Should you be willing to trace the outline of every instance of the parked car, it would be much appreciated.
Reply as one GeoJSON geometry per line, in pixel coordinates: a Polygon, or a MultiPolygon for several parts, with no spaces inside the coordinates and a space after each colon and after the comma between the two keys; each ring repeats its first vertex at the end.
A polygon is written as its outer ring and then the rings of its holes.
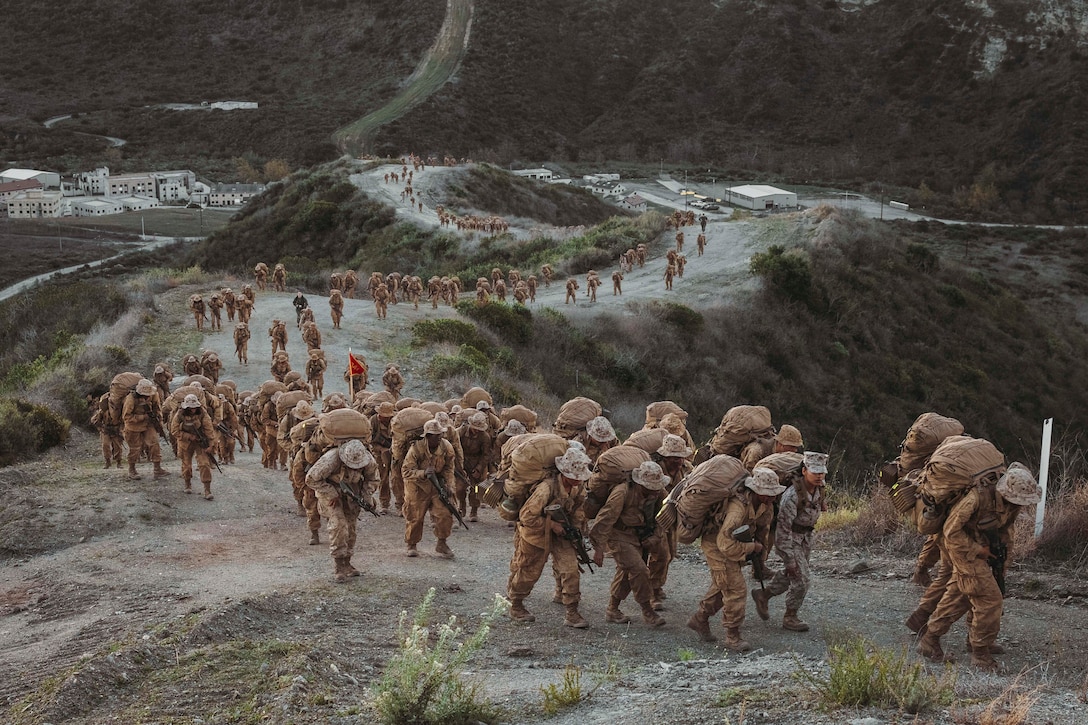
{"type": "Polygon", "coordinates": [[[720,205],[713,203],[704,203],[701,208],[706,211],[716,211],[720,210],[720,205]]]}

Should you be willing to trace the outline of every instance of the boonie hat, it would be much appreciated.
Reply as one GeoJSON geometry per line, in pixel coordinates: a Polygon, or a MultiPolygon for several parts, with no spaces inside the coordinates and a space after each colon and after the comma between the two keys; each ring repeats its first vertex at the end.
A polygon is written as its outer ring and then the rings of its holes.
{"type": "Polygon", "coordinates": [[[527,432],[525,427],[519,420],[511,419],[506,425],[503,432],[509,437],[526,434],[527,432]]]}
{"type": "Polygon", "coordinates": [[[323,403],[323,407],[326,412],[337,409],[341,409],[347,407],[347,402],[344,396],[340,393],[331,393],[324,398],[323,403]]]}
{"type": "Polygon", "coordinates": [[[779,484],[778,476],[772,469],[760,467],[753,469],[752,476],[746,480],[745,485],[751,490],[758,495],[769,496],[776,496],[785,491],[786,487],[779,484]]]}
{"type": "Polygon", "coordinates": [[[194,394],[187,394],[183,400],[180,407],[184,409],[199,408],[202,404],[198,397],[194,394]]]}
{"type": "Polygon", "coordinates": [[[615,439],[616,435],[612,426],[608,419],[602,416],[597,416],[589,421],[586,425],[586,430],[589,436],[596,442],[608,442],[615,439]]]}
{"type": "Polygon", "coordinates": [[[396,412],[394,404],[388,401],[384,401],[378,406],[377,413],[380,417],[390,417],[394,416],[396,412]]]}
{"type": "Polygon", "coordinates": [[[664,438],[662,444],[656,452],[663,457],[677,457],[686,458],[691,456],[692,452],[691,448],[687,446],[685,439],[677,435],[667,434],[664,438]]]}
{"type": "Polygon", "coordinates": [[[806,469],[813,473],[827,473],[827,466],[828,454],[810,451],[805,451],[803,464],[806,469]]]}
{"type": "Polygon", "coordinates": [[[486,431],[489,426],[486,416],[482,413],[476,413],[469,418],[469,427],[475,430],[482,431],[486,431]]]}
{"type": "Polygon", "coordinates": [[[444,429],[449,427],[451,422],[449,414],[441,411],[436,413],[434,419],[438,421],[442,425],[444,429]]]}
{"type": "Polygon", "coordinates": [[[300,400],[293,409],[293,414],[296,419],[301,421],[315,416],[315,412],[311,403],[305,400],[300,400]]]}
{"type": "Polygon", "coordinates": [[[995,490],[1007,501],[1014,504],[1025,506],[1037,504],[1042,499],[1042,490],[1027,467],[1018,462],[1013,462],[996,484],[995,490]]]}
{"type": "Polygon", "coordinates": [[[664,489],[672,479],[664,474],[659,464],[652,461],[644,461],[636,468],[631,473],[632,480],[636,483],[651,491],[659,491],[664,489]]]}
{"type": "Polygon", "coordinates": [[[476,405],[476,410],[481,411],[487,411],[491,410],[492,405],[485,400],[480,400],[476,405]]]}
{"type": "Polygon", "coordinates": [[[775,437],[775,440],[779,443],[790,446],[803,447],[803,439],[800,432],[796,427],[786,424],[781,429],[775,437]]]}
{"type": "Polygon", "coordinates": [[[156,375],[163,374],[165,373],[165,368],[161,365],[159,365],[155,367],[154,372],[156,375]]]}
{"type": "Polygon", "coordinates": [[[446,429],[438,419],[430,419],[424,424],[423,429],[424,434],[434,434],[441,435],[445,433],[446,429]]]}
{"type": "Polygon", "coordinates": [[[136,385],[136,393],[143,396],[149,396],[154,394],[156,390],[156,387],[154,383],[146,378],[141,378],[136,385]]]}
{"type": "Polygon", "coordinates": [[[356,439],[352,439],[339,446],[339,456],[341,461],[350,468],[355,469],[360,469],[366,466],[373,460],[369,453],[361,441],[356,439]]]}
{"type": "Polygon", "coordinates": [[[588,456],[583,452],[573,448],[568,448],[564,455],[555,458],[555,465],[562,475],[568,478],[580,481],[585,481],[589,479],[591,474],[590,467],[591,462],[588,456]]]}

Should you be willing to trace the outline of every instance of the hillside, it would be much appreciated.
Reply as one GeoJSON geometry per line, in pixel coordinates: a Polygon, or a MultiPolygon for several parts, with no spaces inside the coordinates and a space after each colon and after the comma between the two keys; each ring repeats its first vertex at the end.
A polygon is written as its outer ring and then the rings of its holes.
{"type": "MultiPolygon", "coordinates": [[[[895,188],[914,203],[976,218],[1069,222],[1080,219],[1086,204],[1088,148],[1085,144],[1085,9],[1073,0],[919,3],[818,0],[673,0],[663,3],[549,1],[525,7],[496,0],[475,0],[470,44],[456,75],[427,100],[377,132],[373,149],[380,154],[447,153],[500,163],[545,161],[669,163],[723,178],[895,188]]],[[[336,153],[328,138],[335,129],[381,109],[397,92],[437,37],[446,5],[435,0],[365,3],[287,2],[152,4],[131,0],[90,6],[50,2],[13,7],[5,15],[12,55],[25,60],[0,68],[0,154],[21,164],[66,169],[110,159],[111,166],[184,163],[226,178],[234,174],[231,158],[287,158],[293,165],[314,163],[336,153]],[[144,108],[149,103],[230,99],[258,100],[262,108],[253,112],[176,112],[144,108]],[[109,40],[108,66],[88,85],[78,71],[93,37],[109,40]],[[130,145],[109,153],[73,130],[123,137],[130,145]],[[74,110],[82,115],[47,132],[31,122],[74,110]],[[151,65],[138,60],[164,46],[180,52],[159,53],[151,65]],[[139,31],[154,12],[154,33],[139,31]],[[192,72],[192,58],[200,58],[202,72],[192,72]],[[43,11],[56,21],[42,25],[43,11]]]]}

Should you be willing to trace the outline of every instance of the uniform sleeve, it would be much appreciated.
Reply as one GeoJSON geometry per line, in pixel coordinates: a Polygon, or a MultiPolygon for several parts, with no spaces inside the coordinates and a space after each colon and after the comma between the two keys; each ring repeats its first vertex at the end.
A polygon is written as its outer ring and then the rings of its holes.
{"type": "Polygon", "coordinates": [[[201,423],[203,431],[210,447],[216,439],[215,432],[211,418],[205,413],[201,418],[201,423]]]}
{"type": "Polygon", "coordinates": [[[748,523],[747,518],[747,503],[739,497],[735,496],[728,501],[726,505],[724,521],[718,533],[717,543],[720,551],[725,558],[738,562],[743,561],[748,555],[753,552],[755,547],[754,543],[747,543],[738,541],[732,537],[732,531],[748,523]]]}
{"type": "Polygon", "coordinates": [[[410,481],[418,485],[418,484],[426,479],[425,472],[425,467],[421,462],[422,456],[419,450],[423,447],[417,443],[409,446],[403,462],[402,471],[402,476],[405,481],[410,481]]]}
{"type": "Polygon", "coordinates": [[[970,521],[977,511],[978,507],[978,494],[976,490],[970,490],[963,499],[954,505],[949,513],[943,528],[943,533],[947,552],[954,565],[962,569],[973,564],[986,549],[971,537],[967,530],[970,521]]]}
{"type": "Polygon", "coordinates": [[[172,438],[176,440],[180,439],[181,433],[181,420],[182,416],[179,410],[171,418],[169,428],[170,433],[172,438]]]}
{"type": "Polygon", "coordinates": [[[442,479],[447,491],[452,496],[455,489],[455,462],[459,463],[457,452],[460,450],[459,443],[455,451],[453,444],[446,440],[442,447],[444,454],[445,461],[441,470],[436,472],[442,479]]]}
{"type": "Polygon", "coordinates": [[[380,470],[376,461],[372,461],[364,468],[363,485],[363,490],[362,492],[364,497],[373,496],[374,492],[380,488],[380,470]]]}
{"type": "Polygon", "coordinates": [[[782,560],[787,564],[795,560],[797,555],[794,549],[794,540],[792,535],[792,527],[797,514],[797,496],[796,489],[791,487],[783,495],[779,505],[775,542],[775,548],[782,560]]]}
{"type": "Polygon", "coordinates": [[[310,469],[306,476],[306,482],[314,491],[319,498],[335,495],[337,492],[335,487],[329,483],[327,479],[338,471],[340,464],[338,448],[332,448],[321,456],[310,469]]]}
{"type": "Polygon", "coordinates": [[[537,485],[519,512],[519,525],[524,529],[523,534],[532,543],[536,544],[543,538],[545,525],[544,509],[551,501],[552,495],[552,479],[546,479],[537,485]]]}
{"type": "Polygon", "coordinates": [[[627,493],[625,485],[617,485],[612,488],[606,501],[599,512],[589,532],[589,538],[595,548],[601,548],[605,546],[615,524],[622,514],[627,493]]]}

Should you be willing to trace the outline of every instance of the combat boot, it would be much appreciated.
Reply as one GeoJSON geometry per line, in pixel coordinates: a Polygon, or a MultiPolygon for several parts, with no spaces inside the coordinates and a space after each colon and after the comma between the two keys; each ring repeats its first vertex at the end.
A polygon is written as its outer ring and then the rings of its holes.
{"type": "Polygon", "coordinates": [[[769,621],[769,608],[768,606],[770,595],[765,589],[752,589],[751,596],[754,601],[757,614],[764,621],[769,621]]]}
{"type": "Polygon", "coordinates": [[[105,461],[104,469],[107,470],[111,468],[111,461],[108,457],[105,461]]]}
{"type": "Polygon", "coordinates": [[[320,531],[316,530],[311,531],[311,536],[309,541],[309,545],[318,545],[321,543],[319,537],[319,532],[320,531]]]}
{"type": "Polygon", "coordinates": [[[701,609],[691,616],[686,626],[697,633],[701,641],[708,642],[713,642],[718,639],[712,634],[709,623],[709,616],[701,609]]]}
{"type": "Polygon", "coordinates": [[[208,501],[215,499],[211,492],[211,482],[204,482],[203,485],[204,490],[203,493],[203,498],[208,501]]]}
{"type": "Polygon", "coordinates": [[[652,627],[659,627],[665,625],[666,621],[659,615],[657,613],[651,602],[647,602],[641,605],[643,622],[652,627]]]}
{"type": "Polygon", "coordinates": [[[749,642],[743,639],[741,636],[739,627],[726,627],[726,637],[723,644],[729,650],[737,652],[746,652],[751,650],[751,646],[749,642]]]}
{"type": "Polygon", "coordinates": [[[334,557],[335,571],[334,575],[337,582],[345,582],[349,579],[351,575],[345,564],[346,559],[342,557],[334,557]]]}
{"type": "Polygon", "coordinates": [[[928,569],[920,567],[916,567],[913,573],[911,581],[914,584],[923,587],[929,587],[932,582],[932,579],[928,569]]]}
{"type": "Polygon", "coordinates": [[[524,606],[522,599],[512,599],[511,601],[512,605],[510,611],[510,615],[511,619],[517,622],[535,622],[535,617],[524,606]]]}
{"type": "Polygon", "coordinates": [[[454,553],[449,547],[446,539],[439,539],[435,548],[435,553],[441,558],[449,560],[454,559],[454,553]]]}
{"type": "Polygon", "coordinates": [[[361,572],[354,567],[351,563],[351,556],[343,557],[343,563],[344,569],[350,577],[357,577],[361,576],[361,572]]]}
{"type": "Polygon", "coordinates": [[[418,552],[415,544],[407,544],[406,556],[413,558],[418,557],[418,552]]]}
{"type": "MultiPolygon", "coordinates": [[[[1004,647],[994,641],[988,648],[990,655],[1000,655],[1005,654],[1006,651],[1004,647]]],[[[966,643],[966,648],[968,652],[972,652],[973,650],[969,637],[966,643]]]]}
{"type": "Polygon", "coordinates": [[[473,507],[470,511],[468,519],[469,522],[478,522],[478,509],[473,507]]]}
{"type": "Polygon", "coordinates": [[[569,627],[581,629],[588,628],[588,624],[584,618],[579,612],[577,603],[566,604],[566,611],[564,624],[569,627]]]}
{"type": "Polygon", "coordinates": [[[190,479],[186,479],[184,482],[184,493],[188,494],[192,494],[192,488],[190,479]]]}
{"type": "Polygon", "coordinates": [[[302,517],[306,517],[307,513],[301,501],[297,501],[297,508],[296,512],[297,516],[302,517]]]}
{"type": "Polygon", "coordinates": [[[153,474],[155,478],[163,477],[170,475],[166,470],[162,468],[161,462],[154,462],[153,474]]]}
{"type": "Polygon", "coordinates": [[[999,668],[999,664],[993,657],[988,647],[981,647],[979,648],[972,648],[971,653],[971,663],[973,667],[986,672],[997,672],[999,668]]]}
{"type": "Polygon", "coordinates": [[[782,622],[783,629],[796,632],[804,632],[809,630],[809,625],[797,617],[797,609],[787,609],[782,622]]]}
{"type": "Polygon", "coordinates": [[[931,615],[931,612],[919,609],[915,609],[904,623],[909,630],[920,635],[924,633],[928,620],[931,615]]]}
{"type": "Polygon", "coordinates": [[[605,614],[606,621],[612,623],[623,624],[630,623],[631,619],[619,609],[619,601],[610,598],[610,602],[605,614]]]}
{"type": "Polygon", "coordinates": [[[139,474],[136,469],[135,462],[130,462],[129,467],[128,478],[132,480],[139,480],[143,477],[139,474]]]}
{"type": "Polygon", "coordinates": [[[553,596],[551,602],[558,604],[564,604],[563,599],[561,591],[557,585],[554,591],[553,596]]]}
{"type": "Polygon", "coordinates": [[[917,648],[918,652],[931,661],[941,663],[954,661],[952,657],[945,654],[941,646],[939,637],[931,632],[928,631],[919,638],[917,648]]]}

